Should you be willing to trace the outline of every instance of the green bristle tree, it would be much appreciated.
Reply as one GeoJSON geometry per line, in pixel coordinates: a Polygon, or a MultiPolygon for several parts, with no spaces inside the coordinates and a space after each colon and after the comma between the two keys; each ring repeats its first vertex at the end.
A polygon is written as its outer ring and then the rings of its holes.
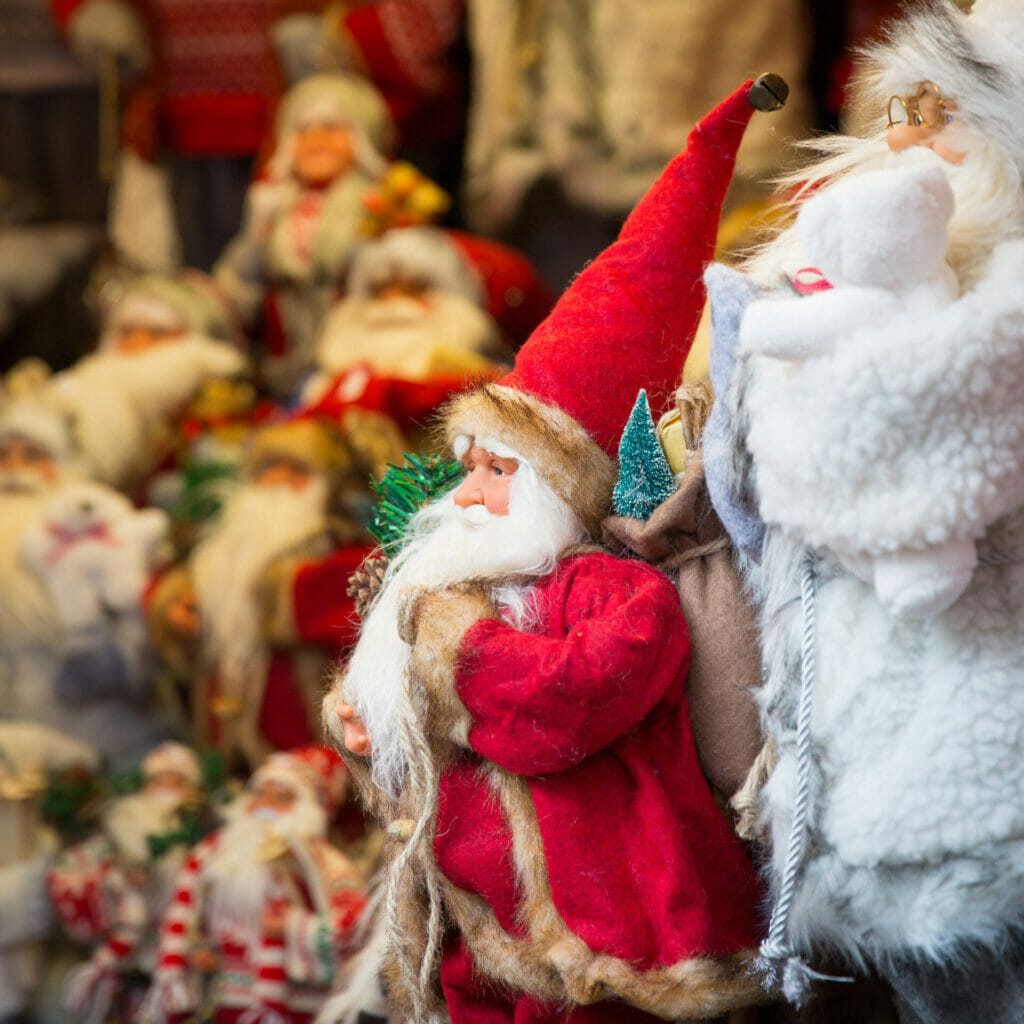
{"type": "Polygon", "coordinates": [[[369,532],[380,544],[385,554],[392,558],[401,548],[405,539],[410,519],[421,508],[458,484],[465,474],[465,468],[461,463],[435,455],[404,454],[406,465],[401,467],[391,465],[380,482],[372,483],[379,499],[370,515],[369,532]]]}
{"type": "Polygon", "coordinates": [[[676,482],[657,435],[646,391],[641,389],[625,426],[619,445],[619,474],[613,493],[613,506],[617,515],[646,521],[655,509],[672,495],[676,488],[676,482]]]}

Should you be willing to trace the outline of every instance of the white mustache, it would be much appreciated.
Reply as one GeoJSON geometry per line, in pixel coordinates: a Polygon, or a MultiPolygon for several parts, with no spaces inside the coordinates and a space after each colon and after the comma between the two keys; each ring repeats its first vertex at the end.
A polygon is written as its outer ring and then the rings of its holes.
{"type": "Polygon", "coordinates": [[[464,524],[471,526],[481,526],[486,525],[492,520],[493,516],[487,508],[482,504],[474,504],[462,509],[461,515],[461,519],[464,524]]]}

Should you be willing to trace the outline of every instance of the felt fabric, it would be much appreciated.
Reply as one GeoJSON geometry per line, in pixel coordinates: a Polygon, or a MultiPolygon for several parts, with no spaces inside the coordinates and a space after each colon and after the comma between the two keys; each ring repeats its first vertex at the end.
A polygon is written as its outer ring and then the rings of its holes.
{"type": "Polygon", "coordinates": [[[669,405],[706,299],[700,274],[711,259],[722,202],[733,171],[736,151],[753,110],[748,98],[751,82],[747,82],[706,116],[691,132],[685,148],[669,165],[631,213],[617,239],[581,273],[518,353],[515,369],[500,382],[563,410],[580,424],[609,456],[615,457],[621,433],[641,387],[645,387],[656,418],[669,405]]]}
{"type": "Polygon", "coordinates": [[[750,691],[760,683],[760,655],[754,611],[735,563],[731,545],[721,546],[725,530],[710,503],[700,451],[692,451],[679,489],[644,521],[610,516],[602,525],[603,539],[610,547],[632,551],[663,570],[676,581],[681,607],[690,631],[692,653],[686,684],[688,710],[701,766],[709,782],[726,796],[731,796],[745,778],[761,746],[758,712],[750,691]]]}
{"type": "Polygon", "coordinates": [[[698,956],[729,955],[756,944],[761,929],[756,908],[762,892],[752,865],[716,807],[699,769],[686,709],[684,682],[689,660],[689,636],[670,580],[649,566],[592,552],[564,560],[552,575],[536,583],[533,600],[542,625],[526,634],[497,619],[480,620],[465,633],[455,677],[456,690],[474,720],[468,739],[472,749],[443,774],[434,849],[441,872],[460,889],[483,896],[506,931],[524,934],[516,914],[520,899],[508,821],[478,769],[483,758],[527,779],[540,830],[554,904],[570,929],[592,949],[626,959],[641,971],[698,956]]]}

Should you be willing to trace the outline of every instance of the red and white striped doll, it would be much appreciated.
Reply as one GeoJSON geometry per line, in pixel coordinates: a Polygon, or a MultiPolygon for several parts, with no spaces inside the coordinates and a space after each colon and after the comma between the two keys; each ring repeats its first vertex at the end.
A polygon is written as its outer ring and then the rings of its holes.
{"type": "Polygon", "coordinates": [[[194,848],[178,879],[176,891],[161,927],[157,970],[144,1008],[155,1022],[175,1021],[204,1007],[219,1024],[304,1024],[314,1016],[326,996],[366,903],[364,880],[348,859],[327,841],[327,822],[347,792],[348,778],[340,759],[325,748],[312,745],[271,755],[251,778],[246,790],[227,811],[227,824],[194,848]]]}
{"type": "Polygon", "coordinates": [[[188,853],[181,812],[194,809],[199,799],[201,776],[200,760],[191,749],[177,742],[165,742],[149,753],[142,763],[143,787],[139,792],[112,800],[102,815],[99,833],[64,850],[48,873],[47,887],[62,929],[73,939],[93,947],[88,959],[68,972],[63,993],[68,1007],[88,1024],[104,1020],[113,1004],[119,1001],[125,1014],[142,991],[132,980],[152,972],[156,954],[157,929],[172,896],[174,881],[188,853]]]}

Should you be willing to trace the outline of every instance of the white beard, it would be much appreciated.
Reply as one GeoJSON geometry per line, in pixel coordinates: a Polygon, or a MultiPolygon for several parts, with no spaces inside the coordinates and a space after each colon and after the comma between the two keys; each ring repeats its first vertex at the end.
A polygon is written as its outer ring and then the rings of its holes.
{"type": "Polygon", "coordinates": [[[292,848],[305,849],[313,841],[326,836],[326,816],[319,804],[307,794],[300,792],[291,810],[270,819],[258,817],[246,809],[252,794],[244,793],[224,812],[228,823],[221,829],[217,847],[203,868],[202,874],[207,893],[206,919],[213,929],[233,931],[257,942],[262,930],[261,916],[273,891],[273,871],[270,864],[260,859],[261,847],[269,834],[275,833],[286,839],[292,848]]]}
{"type": "Polygon", "coordinates": [[[28,528],[38,526],[43,517],[42,510],[55,486],[30,473],[0,474],[0,517],[4,525],[0,533],[0,646],[28,642],[56,642],[59,626],[54,607],[40,582],[22,562],[19,553],[22,537],[28,528]]]}
{"type": "Polygon", "coordinates": [[[496,326],[488,314],[470,300],[456,293],[435,290],[427,293],[425,303],[412,299],[394,298],[384,299],[349,296],[334,306],[324,322],[317,351],[317,363],[325,371],[335,374],[355,365],[367,364],[375,373],[416,380],[423,379],[435,371],[433,364],[439,348],[483,354],[495,346],[496,326]]]}
{"type": "MultiPolygon", "coordinates": [[[[962,164],[943,163],[944,168],[955,197],[954,213],[948,225],[949,250],[948,261],[958,280],[962,291],[972,286],[985,269],[994,246],[1006,238],[1019,235],[1024,227],[1024,198],[1019,174],[1010,161],[985,140],[966,129],[954,125],[945,129],[955,147],[968,152],[962,164]]],[[[793,174],[789,182],[815,188],[847,175],[882,168],[900,158],[889,150],[883,132],[867,138],[837,135],[807,143],[807,147],[826,154],[826,158],[793,174]]],[[[767,244],[745,269],[767,284],[777,285],[780,267],[790,276],[806,264],[795,227],[789,227],[767,244]]]]}
{"type": "Polygon", "coordinates": [[[237,373],[244,365],[243,357],[233,346],[198,335],[191,335],[132,354],[102,351],[85,358],[70,369],[56,375],[50,385],[52,397],[63,410],[74,415],[76,440],[97,478],[114,486],[125,486],[151,469],[153,432],[181,408],[205,379],[237,373]]]}
{"type": "Polygon", "coordinates": [[[176,813],[183,803],[183,797],[175,792],[173,800],[151,792],[139,792],[114,800],[105,810],[102,817],[103,829],[124,856],[137,863],[145,863],[151,858],[146,838],[151,835],[160,835],[172,829],[176,823],[176,813]]]}
{"type": "Polygon", "coordinates": [[[232,494],[211,533],[197,545],[191,559],[191,573],[205,635],[204,651],[210,664],[215,667],[225,693],[241,694],[246,680],[265,671],[266,646],[263,639],[258,587],[271,561],[292,552],[325,530],[327,523],[327,482],[313,477],[302,490],[251,484],[232,494]]]}
{"type": "Polygon", "coordinates": [[[536,624],[527,582],[552,572],[561,551],[588,536],[580,520],[523,459],[511,480],[509,514],[495,517],[478,504],[465,510],[455,505],[450,494],[425,507],[414,519],[407,544],[389,567],[384,584],[364,622],[357,645],[324,703],[324,722],[341,745],[344,736],[336,711],[338,704],[348,702],[365,725],[372,746],[372,780],[393,800],[401,794],[408,764],[399,736],[403,687],[412,649],[399,638],[397,625],[399,606],[406,587],[439,589],[472,579],[500,579],[508,584],[493,588],[496,601],[505,607],[505,618],[520,629],[536,624]]]}

